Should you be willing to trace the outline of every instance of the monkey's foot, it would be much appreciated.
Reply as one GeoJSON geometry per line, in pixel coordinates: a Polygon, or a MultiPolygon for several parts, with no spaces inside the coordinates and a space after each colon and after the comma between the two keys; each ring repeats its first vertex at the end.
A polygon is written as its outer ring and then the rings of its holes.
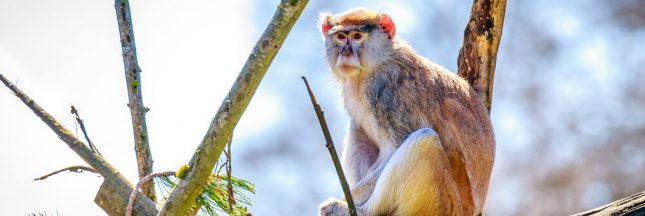
{"type": "Polygon", "coordinates": [[[329,198],[329,199],[320,204],[319,211],[319,215],[322,216],[349,216],[349,210],[346,202],[345,201],[333,198],[329,198]]]}

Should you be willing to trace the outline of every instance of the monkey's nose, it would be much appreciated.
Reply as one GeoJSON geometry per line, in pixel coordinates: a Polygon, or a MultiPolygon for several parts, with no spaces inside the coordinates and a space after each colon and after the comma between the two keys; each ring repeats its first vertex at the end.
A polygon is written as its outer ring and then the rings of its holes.
{"type": "Polygon", "coordinates": [[[347,46],[343,46],[343,48],[341,50],[340,54],[345,56],[349,56],[353,54],[351,47],[347,46]]]}

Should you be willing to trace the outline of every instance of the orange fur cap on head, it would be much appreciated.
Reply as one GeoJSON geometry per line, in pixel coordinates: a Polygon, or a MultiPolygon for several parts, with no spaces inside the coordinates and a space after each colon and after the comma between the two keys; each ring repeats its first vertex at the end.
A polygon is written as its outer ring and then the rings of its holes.
{"type": "Polygon", "coordinates": [[[391,39],[394,37],[396,29],[391,17],[385,13],[379,13],[367,10],[363,8],[357,8],[348,11],[344,13],[334,16],[328,13],[321,13],[321,32],[327,35],[330,29],[340,29],[351,26],[377,26],[388,33],[391,39]]]}

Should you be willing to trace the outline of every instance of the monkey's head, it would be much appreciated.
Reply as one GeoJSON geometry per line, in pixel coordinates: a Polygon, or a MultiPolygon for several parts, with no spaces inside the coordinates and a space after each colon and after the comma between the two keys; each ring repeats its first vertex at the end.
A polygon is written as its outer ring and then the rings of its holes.
{"type": "Polygon", "coordinates": [[[362,8],[356,8],[337,15],[326,13],[321,13],[321,30],[326,50],[326,57],[329,65],[335,75],[342,79],[349,78],[369,73],[377,66],[389,58],[395,34],[395,26],[389,14],[373,12],[362,8]]]}

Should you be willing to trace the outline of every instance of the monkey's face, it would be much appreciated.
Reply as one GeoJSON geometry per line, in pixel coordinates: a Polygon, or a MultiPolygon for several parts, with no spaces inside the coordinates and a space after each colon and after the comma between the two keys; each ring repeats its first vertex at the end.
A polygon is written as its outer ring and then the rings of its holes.
{"type": "Polygon", "coordinates": [[[350,78],[369,73],[370,71],[388,58],[392,45],[395,29],[391,19],[387,14],[378,13],[360,9],[354,9],[339,15],[333,16],[329,14],[321,14],[321,30],[323,34],[323,39],[325,43],[327,61],[334,74],[341,79],[350,78]]]}
{"type": "Polygon", "coordinates": [[[365,32],[359,31],[345,31],[334,32],[331,36],[331,42],[335,50],[333,51],[336,57],[335,64],[331,65],[335,70],[347,76],[354,76],[358,74],[363,68],[360,57],[363,46],[363,44],[369,36],[369,34],[365,32]]]}

